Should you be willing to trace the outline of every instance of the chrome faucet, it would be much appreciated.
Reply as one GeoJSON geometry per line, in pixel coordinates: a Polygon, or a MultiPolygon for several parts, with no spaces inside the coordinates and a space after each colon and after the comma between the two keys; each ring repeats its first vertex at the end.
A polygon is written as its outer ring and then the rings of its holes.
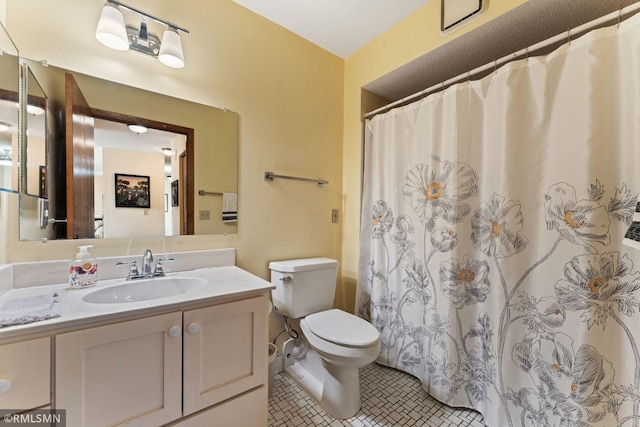
{"type": "Polygon", "coordinates": [[[165,261],[172,261],[175,259],[166,257],[155,260],[151,251],[148,248],[144,253],[142,260],[142,265],[139,271],[135,260],[131,260],[127,262],[118,261],[115,266],[125,265],[129,265],[130,267],[126,280],[134,280],[146,278],[161,277],[166,276],[162,264],[165,261]]]}
{"type": "Polygon", "coordinates": [[[151,251],[152,250],[147,249],[144,253],[142,261],[142,269],[141,273],[143,277],[153,277],[154,273],[153,265],[154,261],[153,255],[151,251]]]}

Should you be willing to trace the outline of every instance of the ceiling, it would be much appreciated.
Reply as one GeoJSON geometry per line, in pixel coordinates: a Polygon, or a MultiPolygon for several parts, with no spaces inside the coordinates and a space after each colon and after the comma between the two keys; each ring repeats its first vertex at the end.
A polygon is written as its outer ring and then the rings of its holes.
{"type": "Polygon", "coordinates": [[[117,149],[131,151],[139,151],[160,154],[163,148],[171,148],[176,140],[180,138],[184,139],[184,136],[156,129],[148,129],[146,133],[142,134],[137,134],[129,130],[126,124],[100,119],[94,119],[94,138],[97,146],[107,147],[117,149]]]}
{"type": "MultiPolygon", "coordinates": [[[[491,62],[619,9],[640,0],[529,0],[516,8],[459,37],[451,37],[451,41],[408,63],[364,86],[365,89],[391,101],[395,101],[491,62]]],[[[430,0],[315,0],[232,0],[237,3],[339,56],[345,58],[428,2],[430,0]]]]}
{"type": "MultiPolygon", "coordinates": [[[[154,129],[148,129],[146,133],[141,134],[137,134],[129,130],[126,124],[100,119],[94,119],[94,141],[96,147],[109,148],[127,151],[138,151],[153,154],[165,154],[162,148],[171,148],[176,146],[178,140],[184,144],[185,139],[184,135],[176,134],[170,132],[154,129]]],[[[94,161],[95,170],[101,173],[103,166],[102,152],[97,149],[94,161]]],[[[165,155],[165,175],[170,176],[172,172],[171,165],[171,158],[165,155]]]]}
{"type": "Polygon", "coordinates": [[[332,53],[344,59],[428,2],[430,0],[267,0],[232,0],[244,7],[293,32],[332,53]]]}

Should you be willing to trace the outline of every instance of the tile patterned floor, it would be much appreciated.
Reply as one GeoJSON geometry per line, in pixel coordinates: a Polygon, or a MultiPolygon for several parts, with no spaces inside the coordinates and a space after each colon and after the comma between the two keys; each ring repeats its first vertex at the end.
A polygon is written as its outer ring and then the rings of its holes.
{"type": "Polygon", "coordinates": [[[337,420],[328,416],[322,409],[303,392],[295,382],[284,373],[275,374],[273,394],[269,402],[268,426],[273,427],[301,427],[305,426],[338,427],[344,426],[353,427],[398,427],[402,426],[447,427],[484,427],[483,417],[478,413],[467,409],[455,409],[442,404],[429,396],[422,389],[418,379],[406,373],[373,363],[361,370],[361,392],[363,400],[362,408],[358,415],[347,420],[337,420]]]}

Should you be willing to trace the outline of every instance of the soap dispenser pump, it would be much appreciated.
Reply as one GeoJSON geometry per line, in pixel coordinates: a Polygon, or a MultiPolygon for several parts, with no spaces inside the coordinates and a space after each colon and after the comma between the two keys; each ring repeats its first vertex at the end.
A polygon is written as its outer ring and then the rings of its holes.
{"type": "Polygon", "coordinates": [[[71,288],[77,289],[84,288],[96,285],[98,276],[97,269],[97,264],[96,260],[92,258],[88,250],[93,245],[85,245],[83,246],[79,246],[79,251],[76,255],[76,258],[70,263],[69,274],[69,283],[71,288]]]}

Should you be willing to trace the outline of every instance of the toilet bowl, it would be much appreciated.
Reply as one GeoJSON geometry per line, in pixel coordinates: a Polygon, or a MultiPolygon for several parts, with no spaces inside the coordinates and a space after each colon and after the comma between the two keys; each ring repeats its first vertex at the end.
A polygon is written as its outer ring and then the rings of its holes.
{"type": "Polygon", "coordinates": [[[287,340],[283,345],[284,369],[328,414],[337,419],[345,419],[355,416],[360,408],[359,369],[374,361],[380,353],[380,335],[375,327],[365,320],[347,312],[332,307],[337,271],[337,261],[326,258],[307,259],[273,262],[268,266],[272,271],[272,283],[277,287],[272,292],[275,312],[289,318],[300,319],[300,332],[298,337],[287,340]]]}
{"type": "Polygon", "coordinates": [[[333,309],[311,315],[301,320],[300,325],[302,333],[298,339],[285,342],[285,355],[288,356],[284,366],[285,371],[331,416],[338,419],[346,419],[357,415],[361,405],[359,381],[359,369],[374,361],[379,356],[380,344],[378,331],[370,324],[364,320],[341,310],[333,309]],[[343,326],[333,330],[333,334],[329,337],[324,333],[332,331],[330,325],[344,322],[343,326]]]}
{"type": "Polygon", "coordinates": [[[359,368],[367,365],[377,358],[380,347],[378,331],[369,323],[362,319],[338,309],[332,309],[313,314],[301,320],[300,326],[311,347],[326,361],[333,364],[355,366],[359,368]]]}

